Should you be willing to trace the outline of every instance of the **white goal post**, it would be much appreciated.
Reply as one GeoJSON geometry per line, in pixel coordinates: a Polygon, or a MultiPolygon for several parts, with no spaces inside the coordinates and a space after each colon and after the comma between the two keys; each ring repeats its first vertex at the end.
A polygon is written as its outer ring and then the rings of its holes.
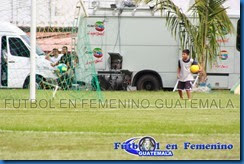
{"type": "Polygon", "coordinates": [[[31,46],[30,63],[30,86],[30,101],[35,101],[36,99],[36,0],[32,0],[31,7],[31,46]]]}

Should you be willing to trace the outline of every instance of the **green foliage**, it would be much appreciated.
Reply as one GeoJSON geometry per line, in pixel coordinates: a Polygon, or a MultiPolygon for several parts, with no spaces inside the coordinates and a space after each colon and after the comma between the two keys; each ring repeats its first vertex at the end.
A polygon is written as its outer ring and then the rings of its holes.
{"type": "MultiPolygon", "coordinates": [[[[155,5],[156,9],[161,11],[166,17],[167,22],[167,26],[171,32],[174,37],[179,37],[182,49],[189,48],[192,52],[193,58],[197,58],[200,63],[205,67],[207,59],[210,64],[216,60],[216,57],[219,53],[219,49],[220,45],[217,41],[219,38],[224,39],[227,34],[233,33],[234,29],[232,24],[226,12],[226,8],[223,7],[223,3],[227,0],[195,0],[195,3],[191,6],[189,8],[187,13],[183,13],[181,9],[171,0],[145,0],[143,1],[147,3],[152,2],[156,2],[155,5]]],[[[141,2],[142,0],[137,0],[137,2],[141,2]]]]}

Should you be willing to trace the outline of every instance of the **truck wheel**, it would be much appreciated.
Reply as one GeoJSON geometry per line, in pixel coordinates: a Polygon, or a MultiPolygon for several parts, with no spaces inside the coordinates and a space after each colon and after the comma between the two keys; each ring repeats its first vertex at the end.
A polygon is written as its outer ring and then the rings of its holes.
{"type": "Polygon", "coordinates": [[[137,89],[140,90],[146,90],[150,91],[155,90],[159,90],[160,88],[159,80],[154,76],[152,75],[145,75],[143,76],[138,80],[137,85],[137,89]]]}

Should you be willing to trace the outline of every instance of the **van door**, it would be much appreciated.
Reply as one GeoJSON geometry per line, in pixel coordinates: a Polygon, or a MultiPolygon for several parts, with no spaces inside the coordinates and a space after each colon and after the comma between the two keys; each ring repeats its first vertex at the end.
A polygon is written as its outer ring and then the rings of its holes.
{"type": "Polygon", "coordinates": [[[1,45],[0,60],[0,86],[5,87],[7,87],[7,72],[8,74],[7,70],[8,72],[7,63],[7,41],[6,36],[2,36],[1,39],[1,45]]]}
{"type": "Polygon", "coordinates": [[[26,46],[20,38],[16,36],[17,37],[8,37],[8,44],[9,48],[8,55],[8,87],[13,88],[22,88],[24,83],[30,72],[30,52],[26,46]]]}

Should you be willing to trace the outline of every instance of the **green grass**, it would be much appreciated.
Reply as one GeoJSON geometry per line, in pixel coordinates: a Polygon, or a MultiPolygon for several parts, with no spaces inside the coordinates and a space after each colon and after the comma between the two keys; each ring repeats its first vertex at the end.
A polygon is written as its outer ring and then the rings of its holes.
{"type": "MultiPolygon", "coordinates": [[[[96,106],[92,108],[88,105],[84,105],[78,104],[76,108],[60,108],[60,100],[65,98],[74,100],[80,97],[85,97],[89,99],[94,98],[95,93],[76,92],[72,92],[59,91],[56,99],[52,101],[56,108],[32,108],[28,105],[24,108],[22,103],[20,108],[13,108],[10,104],[6,107],[4,99],[13,99],[28,98],[28,90],[0,90],[0,159],[158,159],[240,159],[240,96],[231,94],[227,91],[214,91],[211,93],[193,93],[193,100],[199,103],[199,100],[220,101],[223,108],[218,109],[215,105],[203,108],[198,105],[192,106],[190,102],[178,99],[177,93],[160,91],[158,92],[103,92],[104,101],[113,99],[116,100],[139,100],[148,99],[150,103],[149,108],[138,108],[124,107],[118,108],[118,104],[112,107],[102,108],[101,109],[96,106]],[[122,142],[132,137],[143,136],[149,136],[154,137],[161,145],[163,150],[166,144],[171,143],[178,144],[179,148],[173,151],[174,157],[138,157],[128,154],[122,150],[114,150],[113,147],[114,142],[122,142]],[[200,150],[196,151],[188,150],[184,150],[182,146],[184,142],[199,143],[230,143],[234,145],[234,149],[230,150],[200,150]],[[183,105],[174,109],[166,106],[158,108],[154,102],[159,99],[164,100],[164,103],[173,101],[173,105],[177,100],[183,105]],[[230,100],[233,106],[225,106],[230,100]]],[[[44,91],[38,91],[38,100],[49,98],[51,94],[44,91]]]]}

